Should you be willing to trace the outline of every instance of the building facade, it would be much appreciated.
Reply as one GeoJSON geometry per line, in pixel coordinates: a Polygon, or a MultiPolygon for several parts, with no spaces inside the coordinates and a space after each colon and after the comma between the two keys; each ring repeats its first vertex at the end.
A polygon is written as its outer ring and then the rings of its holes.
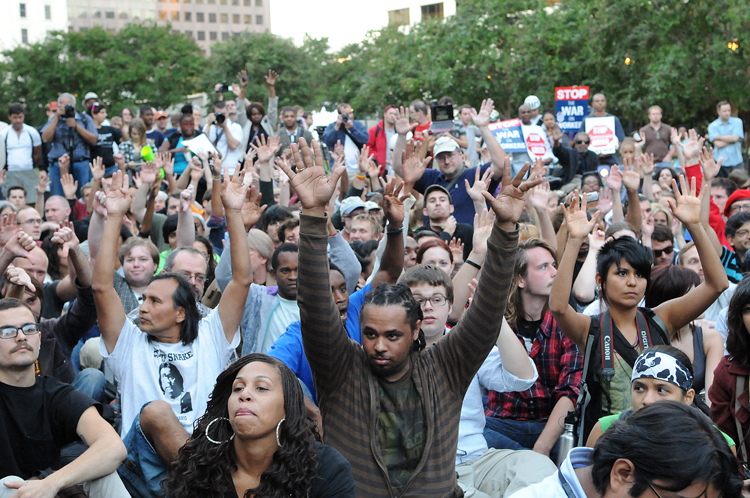
{"type": "Polygon", "coordinates": [[[383,25],[407,26],[419,22],[429,20],[440,20],[456,14],[456,0],[390,0],[383,3],[383,8],[387,13],[387,19],[383,19],[383,25]]]}
{"type": "Polygon", "coordinates": [[[34,43],[44,40],[48,34],[54,31],[67,31],[67,0],[4,0],[0,3],[3,7],[0,17],[0,51],[9,50],[20,44],[34,43]]]}

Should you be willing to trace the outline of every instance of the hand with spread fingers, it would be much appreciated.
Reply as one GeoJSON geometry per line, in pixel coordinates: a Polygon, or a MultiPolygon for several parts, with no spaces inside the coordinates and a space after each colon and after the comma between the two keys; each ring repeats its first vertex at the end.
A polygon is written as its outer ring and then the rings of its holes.
{"type": "Polygon", "coordinates": [[[106,197],[106,208],[109,215],[117,216],[121,216],[126,214],[130,208],[132,200],[128,192],[128,180],[127,175],[120,171],[117,171],[113,174],[110,188],[104,185],[106,197]]]}
{"type": "Polygon", "coordinates": [[[258,192],[255,186],[253,186],[248,189],[247,197],[242,207],[241,213],[243,222],[243,224],[248,231],[259,222],[267,206],[265,205],[261,207],[260,204],[261,197],[258,192]]]}
{"type": "Polygon", "coordinates": [[[562,204],[561,206],[568,230],[569,237],[572,239],[581,240],[586,239],[591,232],[598,219],[600,213],[598,210],[589,221],[585,208],[587,193],[583,193],[582,199],[579,204],[579,191],[575,189],[569,208],[562,204]]]}
{"type": "Polygon", "coordinates": [[[694,227],[701,224],[701,202],[707,191],[710,184],[705,183],[699,194],[696,190],[696,178],[693,176],[690,186],[684,176],[680,174],[680,180],[681,190],[678,189],[677,183],[673,178],[672,185],[675,199],[667,198],[669,204],[673,215],[689,230],[694,227]]]}
{"type": "Polygon", "coordinates": [[[240,172],[240,167],[236,168],[230,180],[228,169],[228,165],[223,165],[223,181],[221,193],[221,198],[225,211],[230,210],[240,212],[244,204],[247,194],[248,187],[243,184],[240,172]]]}
{"type": "Polygon", "coordinates": [[[528,190],[544,181],[543,177],[530,178],[526,180],[523,179],[529,169],[528,162],[511,181],[511,171],[510,160],[506,158],[504,166],[504,171],[501,190],[497,198],[493,197],[489,192],[484,191],[482,194],[489,203],[496,216],[496,222],[502,228],[509,231],[515,230],[517,222],[525,206],[525,195],[528,190]]]}
{"type": "Polygon", "coordinates": [[[487,191],[493,175],[493,172],[491,168],[487,168],[484,174],[480,176],[481,171],[478,166],[475,170],[475,178],[474,182],[470,187],[468,179],[465,179],[465,187],[468,194],[473,202],[484,202],[484,198],[482,192],[487,191]]]}
{"type": "Polygon", "coordinates": [[[390,230],[396,230],[401,228],[405,215],[404,201],[407,197],[402,194],[404,183],[393,178],[387,182],[384,191],[383,208],[384,214],[388,222],[388,226],[390,230]]]}

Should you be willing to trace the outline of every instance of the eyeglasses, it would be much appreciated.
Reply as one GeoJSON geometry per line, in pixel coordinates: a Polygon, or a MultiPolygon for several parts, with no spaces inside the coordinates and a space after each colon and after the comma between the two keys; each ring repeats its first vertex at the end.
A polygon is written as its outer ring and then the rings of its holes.
{"type": "Polygon", "coordinates": [[[425,305],[428,301],[433,307],[442,307],[447,303],[447,299],[444,295],[440,294],[435,294],[429,298],[425,298],[421,296],[415,296],[415,299],[420,305],[423,309],[425,305]]]}
{"type": "Polygon", "coordinates": [[[31,336],[39,332],[40,330],[40,325],[36,323],[31,323],[18,327],[8,326],[0,328],[0,339],[11,339],[17,337],[19,331],[22,331],[24,335],[31,336]]]}
{"type": "Polygon", "coordinates": [[[654,257],[657,258],[661,257],[663,253],[667,255],[672,254],[674,250],[674,246],[669,246],[667,247],[659,250],[655,249],[652,249],[654,257]]]}
{"type": "Polygon", "coordinates": [[[201,284],[205,282],[207,276],[198,274],[194,274],[187,272],[181,271],[176,272],[178,273],[184,277],[185,279],[189,281],[189,280],[194,279],[197,284],[201,284]]]}
{"type": "Polygon", "coordinates": [[[18,224],[27,225],[41,225],[44,221],[40,218],[35,218],[33,219],[29,219],[23,222],[19,222],[18,224]]]}
{"type": "Polygon", "coordinates": [[[579,145],[582,144],[590,144],[590,140],[585,140],[587,141],[581,140],[577,140],[576,139],[575,144],[579,145]]]}
{"type": "MultiPolygon", "coordinates": [[[[662,497],[656,490],[651,482],[647,481],[646,481],[649,486],[653,492],[657,497],[658,498],[662,498],[662,497]]],[[[710,485],[707,485],[704,491],[698,496],[695,498],[701,498],[708,495],[708,489],[710,485]]]]}
{"type": "Polygon", "coordinates": [[[750,211],[750,204],[733,204],[730,209],[730,213],[734,214],[735,213],[743,211],[750,211]]]}

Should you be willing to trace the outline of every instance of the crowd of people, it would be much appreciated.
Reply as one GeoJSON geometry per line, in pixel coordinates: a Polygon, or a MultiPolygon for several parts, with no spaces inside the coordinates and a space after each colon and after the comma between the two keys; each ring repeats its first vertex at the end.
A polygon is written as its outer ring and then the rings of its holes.
{"type": "MultiPolygon", "coordinates": [[[[313,129],[311,112],[279,104],[273,70],[264,76],[269,95],[266,106],[245,94],[250,77],[244,70],[231,87],[235,100],[216,99],[204,121],[200,108],[187,104],[175,115],[147,106],[113,115],[93,91],[81,103],[69,92],[47,106],[48,121],[36,129],[25,122],[24,105],[8,105],[9,126],[0,130],[0,448],[0,498],[71,496],[112,497],[503,497],[750,497],[747,436],[750,431],[750,279],[744,279],[750,246],[750,180],[742,157],[743,124],[722,101],[705,137],[686,127],[664,125],[658,105],[647,110],[648,124],[628,137],[615,115],[616,153],[596,154],[585,129],[566,135],[534,95],[518,109],[521,124],[542,126],[549,154],[505,151],[493,133],[494,101],[456,107],[453,123],[433,123],[430,103],[390,104],[369,131],[345,102],[327,128],[313,129]]],[[[592,96],[591,117],[608,117],[604,94],[592,96]]],[[[447,96],[435,105],[455,105],[447,96]]]]}

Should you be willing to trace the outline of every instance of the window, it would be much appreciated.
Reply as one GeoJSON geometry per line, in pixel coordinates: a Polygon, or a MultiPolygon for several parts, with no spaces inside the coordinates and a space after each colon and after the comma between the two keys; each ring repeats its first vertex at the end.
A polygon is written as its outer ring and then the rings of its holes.
{"type": "Polygon", "coordinates": [[[183,3],[191,3],[191,0],[183,0],[183,3]]]}
{"type": "Polygon", "coordinates": [[[198,13],[196,13],[196,21],[201,23],[205,22],[205,18],[204,13],[200,12],[198,13]]]}
{"type": "Polygon", "coordinates": [[[232,0],[232,5],[239,6],[239,0],[232,0]]]}
{"type": "Polygon", "coordinates": [[[216,4],[216,0],[207,0],[207,3],[210,4],[216,4]]]}
{"type": "Polygon", "coordinates": [[[223,5],[227,5],[227,0],[220,0],[220,4],[223,5]]]}
{"type": "Polygon", "coordinates": [[[222,32],[222,36],[221,37],[223,41],[224,41],[228,40],[230,36],[229,37],[229,32],[222,32]]]}
{"type": "Polygon", "coordinates": [[[195,3],[198,4],[202,4],[203,2],[203,0],[195,0],[195,3]]]}
{"type": "Polygon", "coordinates": [[[167,21],[168,15],[169,14],[165,11],[160,11],[159,14],[159,20],[163,21],[167,21]]]}
{"type": "Polygon", "coordinates": [[[232,22],[235,24],[239,24],[240,22],[240,15],[238,14],[233,14],[232,17],[232,22]]]}
{"type": "Polygon", "coordinates": [[[101,11],[97,10],[98,11],[94,11],[92,17],[97,19],[102,17],[101,11]]]}
{"type": "Polygon", "coordinates": [[[121,19],[128,19],[128,12],[125,10],[121,10],[118,14],[118,18],[121,19]]]}
{"type": "Polygon", "coordinates": [[[422,20],[443,20],[443,3],[439,3],[437,4],[425,5],[421,6],[422,20]]]}
{"type": "Polygon", "coordinates": [[[115,18],[115,14],[114,11],[106,11],[105,14],[105,18],[108,19],[113,19],[115,18]]]}
{"type": "Polygon", "coordinates": [[[217,32],[213,31],[209,32],[209,38],[211,41],[215,41],[217,38],[217,32]]]}
{"type": "Polygon", "coordinates": [[[26,29],[22,29],[21,32],[22,43],[27,44],[28,44],[28,30],[26,29]]]}
{"type": "Polygon", "coordinates": [[[205,41],[205,32],[203,31],[198,31],[197,33],[197,37],[198,41],[205,41]]]}
{"type": "Polygon", "coordinates": [[[187,37],[192,39],[193,37],[193,32],[191,30],[187,30],[186,29],[185,34],[187,37]]]}
{"type": "Polygon", "coordinates": [[[256,15],[256,24],[258,25],[262,25],[263,23],[263,16],[261,15],[256,15]]]}
{"type": "Polygon", "coordinates": [[[209,22],[212,23],[216,23],[216,14],[214,13],[209,13],[209,22]]]}
{"type": "Polygon", "coordinates": [[[243,5],[246,7],[250,7],[251,5],[251,0],[243,0],[243,5]]]}
{"type": "Polygon", "coordinates": [[[192,13],[190,12],[185,12],[184,15],[184,21],[188,22],[192,21],[192,13]]]}
{"type": "Polygon", "coordinates": [[[252,16],[250,15],[244,15],[244,24],[252,24],[252,16]]]}
{"type": "Polygon", "coordinates": [[[258,7],[262,7],[263,5],[263,0],[255,0],[255,6],[258,7]]]}
{"type": "Polygon", "coordinates": [[[45,19],[47,20],[51,20],[52,16],[51,15],[51,6],[49,5],[45,5],[45,19]]]}
{"type": "Polygon", "coordinates": [[[88,13],[86,9],[84,8],[80,8],[82,9],[79,9],[78,17],[81,18],[86,18],[88,17],[88,13]]]}
{"type": "Polygon", "coordinates": [[[177,11],[173,11],[169,14],[171,14],[171,20],[174,21],[179,21],[179,12],[177,11]]]}
{"type": "Polygon", "coordinates": [[[409,8],[394,10],[388,12],[389,22],[389,26],[400,26],[409,25],[410,21],[409,8]]]}
{"type": "Polygon", "coordinates": [[[21,3],[19,4],[20,8],[20,17],[22,18],[26,18],[26,5],[25,3],[21,3]]]}
{"type": "Polygon", "coordinates": [[[221,23],[228,23],[228,14],[220,14],[220,19],[221,23]]]}

